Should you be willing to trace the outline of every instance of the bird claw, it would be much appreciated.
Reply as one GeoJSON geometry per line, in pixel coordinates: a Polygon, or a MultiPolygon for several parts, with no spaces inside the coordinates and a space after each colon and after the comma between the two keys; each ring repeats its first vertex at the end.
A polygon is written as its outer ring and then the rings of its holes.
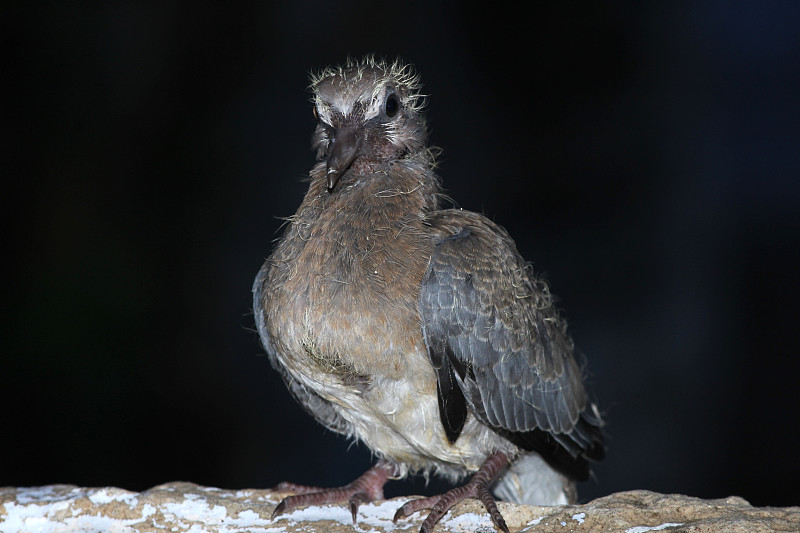
{"type": "Polygon", "coordinates": [[[277,505],[272,514],[272,519],[286,512],[305,505],[315,505],[347,501],[355,525],[360,504],[383,498],[383,486],[386,482],[395,472],[395,467],[379,462],[354,481],[343,487],[326,489],[283,482],[276,486],[276,490],[297,492],[297,494],[286,497],[277,505]]]}
{"type": "MultiPolygon", "coordinates": [[[[325,499],[329,497],[327,493],[326,489],[310,486],[296,484],[288,482],[281,482],[272,489],[277,492],[293,492],[297,494],[285,497],[275,508],[271,516],[273,520],[278,516],[286,512],[301,506],[318,503],[325,503],[325,499]]],[[[328,489],[332,491],[340,489],[328,489]]]]}
{"type": "Polygon", "coordinates": [[[373,499],[366,492],[360,492],[352,493],[350,485],[341,488],[323,489],[313,492],[304,492],[284,498],[274,509],[271,518],[274,519],[284,513],[299,507],[307,505],[317,505],[327,503],[336,503],[342,501],[347,501],[353,518],[353,524],[356,525],[357,513],[360,504],[369,502],[373,499]]]}
{"type": "Polygon", "coordinates": [[[452,489],[441,495],[411,500],[407,502],[397,510],[393,518],[394,523],[401,518],[405,518],[422,509],[431,509],[420,529],[420,533],[430,533],[436,524],[451,507],[467,498],[475,498],[480,500],[488,512],[491,519],[497,529],[505,533],[509,533],[509,530],[488,487],[501,469],[508,463],[505,455],[497,453],[489,457],[479,470],[466,485],[452,489]]]}
{"type": "Polygon", "coordinates": [[[393,522],[396,523],[399,519],[407,517],[422,509],[432,509],[436,503],[442,499],[443,495],[439,495],[431,497],[414,499],[415,500],[410,500],[400,507],[396,512],[393,518],[393,522]]]}
{"type": "Polygon", "coordinates": [[[496,528],[505,533],[510,532],[498,508],[495,500],[485,485],[476,483],[453,489],[442,495],[408,501],[398,509],[393,518],[395,523],[401,518],[405,518],[422,509],[431,509],[420,529],[420,533],[430,533],[438,522],[454,505],[470,497],[481,500],[496,528]]]}
{"type": "Polygon", "coordinates": [[[365,503],[369,503],[371,499],[368,494],[363,492],[359,492],[351,496],[349,500],[349,507],[352,517],[354,526],[356,524],[357,516],[357,512],[360,504],[365,503]]]}
{"type": "Polygon", "coordinates": [[[287,504],[286,502],[286,498],[280,502],[273,511],[271,515],[271,520],[275,520],[276,517],[282,514],[286,511],[287,504]]]}

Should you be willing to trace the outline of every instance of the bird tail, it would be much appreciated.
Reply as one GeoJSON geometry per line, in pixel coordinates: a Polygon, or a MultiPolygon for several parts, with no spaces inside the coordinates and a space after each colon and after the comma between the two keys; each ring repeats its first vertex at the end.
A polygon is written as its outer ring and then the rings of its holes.
{"type": "Polygon", "coordinates": [[[574,483],[548,465],[537,453],[527,453],[518,457],[498,480],[493,487],[493,493],[500,499],[520,504],[553,506],[574,503],[576,496],[576,491],[574,483]]]}

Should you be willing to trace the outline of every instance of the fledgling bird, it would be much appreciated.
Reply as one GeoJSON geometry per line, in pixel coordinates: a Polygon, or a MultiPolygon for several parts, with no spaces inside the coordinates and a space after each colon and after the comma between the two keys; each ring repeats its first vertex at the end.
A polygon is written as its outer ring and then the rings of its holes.
{"type": "Polygon", "coordinates": [[[318,162],[311,170],[309,191],[255,280],[253,291],[256,326],[270,360],[298,402],[328,429],[363,441],[378,458],[376,465],[349,485],[331,490],[283,483],[281,487],[298,492],[277,505],[274,516],[301,505],[348,501],[355,523],[358,504],[382,498],[384,483],[411,473],[438,473],[454,481],[473,475],[467,483],[442,495],[409,501],[398,510],[395,521],[422,509],[432,509],[420,529],[428,532],[452,505],[467,497],[479,498],[499,530],[508,531],[493,496],[519,503],[554,505],[576,501],[575,483],[590,477],[589,461],[603,458],[602,420],[596,406],[588,400],[567,330],[552,302],[548,287],[534,276],[506,231],[480,214],[458,209],[440,209],[441,190],[427,136],[419,78],[410,65],[367,58],[311,76],[316,126],[313,142],[318,162]]]}

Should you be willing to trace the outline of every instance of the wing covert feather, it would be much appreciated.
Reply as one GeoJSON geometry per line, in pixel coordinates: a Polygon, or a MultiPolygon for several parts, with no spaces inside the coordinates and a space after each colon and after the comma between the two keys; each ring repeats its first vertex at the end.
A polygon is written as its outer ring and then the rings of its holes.
{"type": "Polygon", "coordinates": [[[480,421],[524,448],[537,447],[542,439],[558,442],[572,457],[586,456],[594,458],[602,452],[599,417],[589,412],[580,370],[572,354],[572,343],[553,303],[546,285],[535,278],[506,232],[481,215],[461,210],[447,210],[430,216],[429,221],[438,238],[422,283],[419,303],[425,340],[431,360],[440,377],[446,377],[448,364],[457,370],[454,374],[469,409],[480,421]]]}

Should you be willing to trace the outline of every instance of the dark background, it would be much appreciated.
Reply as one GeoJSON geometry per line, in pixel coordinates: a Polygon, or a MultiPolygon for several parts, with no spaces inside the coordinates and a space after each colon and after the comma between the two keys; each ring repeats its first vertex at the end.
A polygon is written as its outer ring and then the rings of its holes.
{"type": "MultiPolygon", "coordinates": [[[[800,504],[798,357],[800,272],[800,3],[696,3],[616,2],[533,7],[530,13],[462,7],[458,2],[332,2],[238,5],[111,2],[9,2],[0,9],[2,47],[3,271],[0,377],[0,486],[62,483],[142,489],[176,479],[229,488],[268,487],[284,479],[326,485],[347,483],[369,465],[369,452],[323,430],[296,406],[263,355],[253,331],[250,287],[284,217],[293,214],[305,190],[302,180],[313,163],[307,71],[369,52],[406,58],[420,70],[428,95],[432,142],[444,149],[439,173],[459,206],[482,212],[508,229],[537,271],[545,273],[564,308],[579,351],[588,361],[590,384],[608,420],[608,456],[581,491],[583,501],[619,490],[644,489],[713,498],[738,494],[759,505],[800,504]]],[[[392,483],[389,495],[423,491],[425,487],[392,483]]]]}

